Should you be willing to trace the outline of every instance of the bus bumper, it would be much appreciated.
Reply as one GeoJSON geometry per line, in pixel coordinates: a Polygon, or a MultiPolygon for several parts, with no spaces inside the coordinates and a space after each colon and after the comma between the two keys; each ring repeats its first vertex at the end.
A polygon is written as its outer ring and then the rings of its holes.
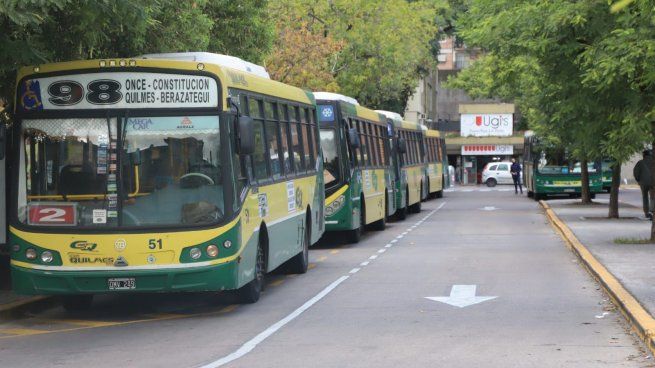
{"type": "Polygon", "coordinates": [[[236,288],[238,283],[237,270],[237,261],[222,264],[182,269],[99,271],[52,271],[32,269],[11,265],[11,273],[13,290],[18,294],[32,295],[57,294],[96,294],[150,292],[201,291],[216,291],[236,288]],[[129,290],[109,290],[109,278],[134,278],[136,287],[129,290]]]}

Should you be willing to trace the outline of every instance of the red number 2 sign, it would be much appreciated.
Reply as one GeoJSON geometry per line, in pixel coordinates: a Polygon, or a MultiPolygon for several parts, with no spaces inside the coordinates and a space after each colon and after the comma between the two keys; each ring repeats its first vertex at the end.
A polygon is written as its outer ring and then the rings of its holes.
{"type": "Polygon", "coordinates": [[[38,204],[30,204],[28,208],[28,224],[33,225],[65,226],[76,225],[76,208],[75,204],[60,204],[62,203],[52,204],[40,203],[38,204]]]}

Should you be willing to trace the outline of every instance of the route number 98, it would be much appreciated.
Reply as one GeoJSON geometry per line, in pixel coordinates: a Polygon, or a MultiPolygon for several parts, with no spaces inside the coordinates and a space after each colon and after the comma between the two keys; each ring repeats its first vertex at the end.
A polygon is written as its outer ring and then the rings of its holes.
{"type": "MultiPolygon", "coordinates": [[[[123,96],[120,91],[121,87],[121,83],[117,81],[108,79],[101,79],[90,82],[87,86],[86,99],[89,103],[97,105],[104,105],[115,104],[121,101],[123,96]]],[[[80,102],[85,94],[84,88],[80,83],[73,81],[58,81],[49,85],[48,90],[48,94],[50,95],[49,102],[57,106],[69,106],[74,105],[80,102]]]]}

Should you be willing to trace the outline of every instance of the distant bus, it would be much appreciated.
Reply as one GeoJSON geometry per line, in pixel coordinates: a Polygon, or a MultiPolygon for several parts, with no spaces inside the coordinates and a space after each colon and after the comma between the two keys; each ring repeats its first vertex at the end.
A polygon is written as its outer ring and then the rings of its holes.
{"type": "Polygon", "coordinates": [[[426,156],[426,172],[425,176],[427,181],[426,185],[428,197],[433,198],[439,198],[443,197],[443,192],[445,181],[444,166],[445,168],[444,159],[445,141],[441,136],[439,131],[429,129],[425,131],[425,138],[424,140],[426,156]]]}
{"type": "Polygon", "coordinates": [[[303,90],[270,80],[262,68],[235,58],[206,53],[148,55],[142,58],[79,61],[20,68],[11,145],[10,245],[13,288],[19,294],[64,294],[66,309],[88,308],[94,294],[137,292],[201,291],[235,290],[241,302],[255,302],[259,299],[265,273],[281,267],[291,273],[305,273],[308,267],[308,247],[319,239],[324,229],[323,209],[324,193],[321,157],[313,96],[303,90]]]}
{"type": "Polygon", "coordinates": [[[395,212],[395,205],[393,195],[394,178],[390,152],[390,144],[387,134],[386,118],[382,115],[359,105],[354,99],[334,93],[316,92],[315,97],[319,115],[321,144],[324,156],[324,178],[326,194],[325,209],[325,217],[326,231],[347,231],[350,242],[358,242],[366,225],[378,230],[385,229],[387,217],[395,212]]]}
{"type": "MultiPolygon", "coordinates": [[[[562,196],[579,197],[581,193],[581,169],[580,162],[574,160],[568,152],[560,147],[552,146],[542,142],[532,131],[525,132],[523,164],[523,182],[528,191],[528,196],[538,200],[544,199],[550,196],[562,196]]],[[[592,198],[602,190],[602,179],[600,162],[589,162],[589,185],[592,198]]]]}
{"type": "Polygon", "coordinates": [[[403,120],[399,114],[387,111],[375,110],[387,116],[388,133],[396,149],[392,151],[394,155],[395,170],[397,175],[395,192],[396,196],[396,217],[403,220],[407,213],[417,213],[421,211],[421,200],[427,197],[425,170],[425,149],[423,141],[424,137],[423,130],[419,124],[403,120]]]}

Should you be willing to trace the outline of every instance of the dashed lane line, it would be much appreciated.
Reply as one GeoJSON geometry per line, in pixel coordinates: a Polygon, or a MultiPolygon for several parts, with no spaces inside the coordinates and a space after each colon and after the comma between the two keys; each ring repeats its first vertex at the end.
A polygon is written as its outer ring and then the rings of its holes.
{"type": "MultiPolygon", "coordinates": [[[[217,368],[229,363],[242,357],[250,352],[265,340],[287,324],[295,319],[334,290],[342,283],[352,276],[344,275],[329,285],[308,301],[281,320],[275,323],[259,334],[239,347],[236,351],[219,359],[202,366],[199,368],[217,368]]],[[[442,208],[447,203],[445,202],[429,213],[424,219],[428,218],[442,208]]],[[[360,271],[360,268],[353,268],[349,273],[352,275],[360,271]]],[[[378,255],[373,255],[368,259],[373,260],[379,257],[378,255]]],[[[365,261],[361,265],[369,264],[369,261],[365,261]]]]}

